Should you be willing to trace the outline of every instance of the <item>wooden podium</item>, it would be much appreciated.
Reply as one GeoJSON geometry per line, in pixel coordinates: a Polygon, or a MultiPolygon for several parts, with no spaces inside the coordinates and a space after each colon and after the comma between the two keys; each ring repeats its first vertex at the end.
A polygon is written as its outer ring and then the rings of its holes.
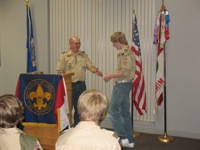
{"type": "Polygon", "coordinates": [[[70,125],[72,128],[72,75],[73,77],[74,73],[64,73],[63,75],[65,82],[67,90],[68,99],[69,113],[69,119],[70,125]]]}

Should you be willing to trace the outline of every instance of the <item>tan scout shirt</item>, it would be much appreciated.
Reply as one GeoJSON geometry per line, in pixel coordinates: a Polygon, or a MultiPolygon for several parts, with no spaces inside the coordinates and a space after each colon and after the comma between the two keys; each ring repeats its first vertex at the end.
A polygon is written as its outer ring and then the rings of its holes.
{"type": "MultiPolygon", "coordinates": [[[[24,132],[19,129],[14,127],[15,128],[0,128],[0,150],[21,150],[20,139],[20,134],[24,134],[24,132]]],[[[37,145],[36,148],[38,145],[38,149],[43,150],[39,142],[40,141],[37,141],[37,145]]],[[[28,146],[28,143],[27,144],[28,146]]]]}
{"type": "Polygon", "coordinates": [[[86,69],[89,69],[92,65],[92,64],[89,58],[85,52],[81,51],[77,52],[79,53],[73,54],[74,53],[70,50],[67,51],[63,53],[62,53],[59,59],[59,61],[57,65],[57,72],[62,73],[67,73],[72,72],[75,74],[72,77],[72,82],[81,81],[85,81],[86,77],[86,69]]]}
{"type": "Polygon", "coordinates": [[[93,122],[87,121],[82,121],[75,125],[77,126],[66,131],[62,134],[59,137],[56,143],[56,150],[101,150],[121,150],[121,148],[117,138],[113,136],[114,132],[99,128],[101,127],[97,125],[93,122]]]}
{"type": "Polygon", "coordinates": [[[121,73],[121,71],[124,75],[124,77],[114,79],[116,80],[114,81],[128,80],[132,81],[134,79],[136,66],[135,61],[135,56],[132,50],[130,49],[128,45],[127,45],[123,47],[120,51],[117,57],[117,73],[121,73]]]}

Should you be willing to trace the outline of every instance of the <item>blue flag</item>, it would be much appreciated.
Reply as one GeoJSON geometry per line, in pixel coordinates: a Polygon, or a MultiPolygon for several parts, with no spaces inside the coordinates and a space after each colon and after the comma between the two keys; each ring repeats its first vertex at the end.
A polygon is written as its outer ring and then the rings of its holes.
{"type": "Polygon", "coordinates": [[[37,71],[36,60],[35,48],[34,41],[34,37],[32,24],[32,20],[30,6],[30,4],[27,0],[26,2],[26,17],[27,33],[27,39],[26,43],[27,53],[27,72],[32,72],[37,71]]]}

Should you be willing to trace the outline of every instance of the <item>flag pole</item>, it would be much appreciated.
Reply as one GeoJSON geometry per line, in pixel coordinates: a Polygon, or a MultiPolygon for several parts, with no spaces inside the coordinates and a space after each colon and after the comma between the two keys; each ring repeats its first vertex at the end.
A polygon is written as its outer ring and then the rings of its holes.
{"type": "MultiPolygon", "coordinates": [[[[166,56],[165,47],[165,43],[163,48],[164,56],[164,132],[163,136],[158,136],[158,140],[162,142],[165,142],[166,143],[174,141],[174,138],[169,136],[168,137],[167,130],[167,113],[166,98],[166,56]]],[[[162,6],[160,12],[166,11],[165,10],[164,0],[162,0],[162,6]]],[[[161,25],[160,28],[161,30],[161,25]]]]}
{"type": "MultiPolygon", "coordinates": [[[[131,103],[131,117],[132,123],[132,127],[134,130],[133,123],[134,119],[133,118],[133,111],[134,113],[133,108],[134,103],[133,102],[133,98],[132,97],[131,103]]],[[[135,138],[141,135],[140,134],[140,133],[133,130],[133,137],[135,138]]],[[[132,95],[130,96],[133,97],[133,88],[131,93],[132,95]]]]}
{"type": "MultiPolygon", "coordinates": [[[[132,127],[134,130],[133,123],[134,119],[133,118],[133,111],[134,113],[133,107],[134,103],[133,102],[133,87],[132,90],[131,95],[132,93],[131,98],[132,96],[131,105],[131,117],[132,123],[132,127]]],[[[133,136],[135,138],[141,135],[140,134],[140,133],[133,130],[133,136]]],[[[135,14],[135,10],[133,10],[132,14],[135,14]]],[[[134,21],[132,16],[132,23],[134,21]]],[[[133,30],[133,27],[132,28],[133,30]]]]}

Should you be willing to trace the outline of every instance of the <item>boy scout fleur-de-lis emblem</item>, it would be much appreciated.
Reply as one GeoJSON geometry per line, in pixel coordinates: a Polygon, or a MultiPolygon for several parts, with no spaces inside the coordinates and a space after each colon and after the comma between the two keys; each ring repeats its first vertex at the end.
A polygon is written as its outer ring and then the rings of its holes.
{"type": "Polygon", "coordinates": [[[47,105],[48,104],[44,103],[44,99],[47,99],[49,101],[51,98],[51,93],[47,92],[44,92],[44,91],[41,85],[39,83],[38,86],[36,90],[36,92],[30,92],[29,96],[32,101],[35,99],[36,99],[36,102],[34,102],[33,106],[37,108],[39,110],[41,110],[44,106],[44,109],[47,105]]]}

